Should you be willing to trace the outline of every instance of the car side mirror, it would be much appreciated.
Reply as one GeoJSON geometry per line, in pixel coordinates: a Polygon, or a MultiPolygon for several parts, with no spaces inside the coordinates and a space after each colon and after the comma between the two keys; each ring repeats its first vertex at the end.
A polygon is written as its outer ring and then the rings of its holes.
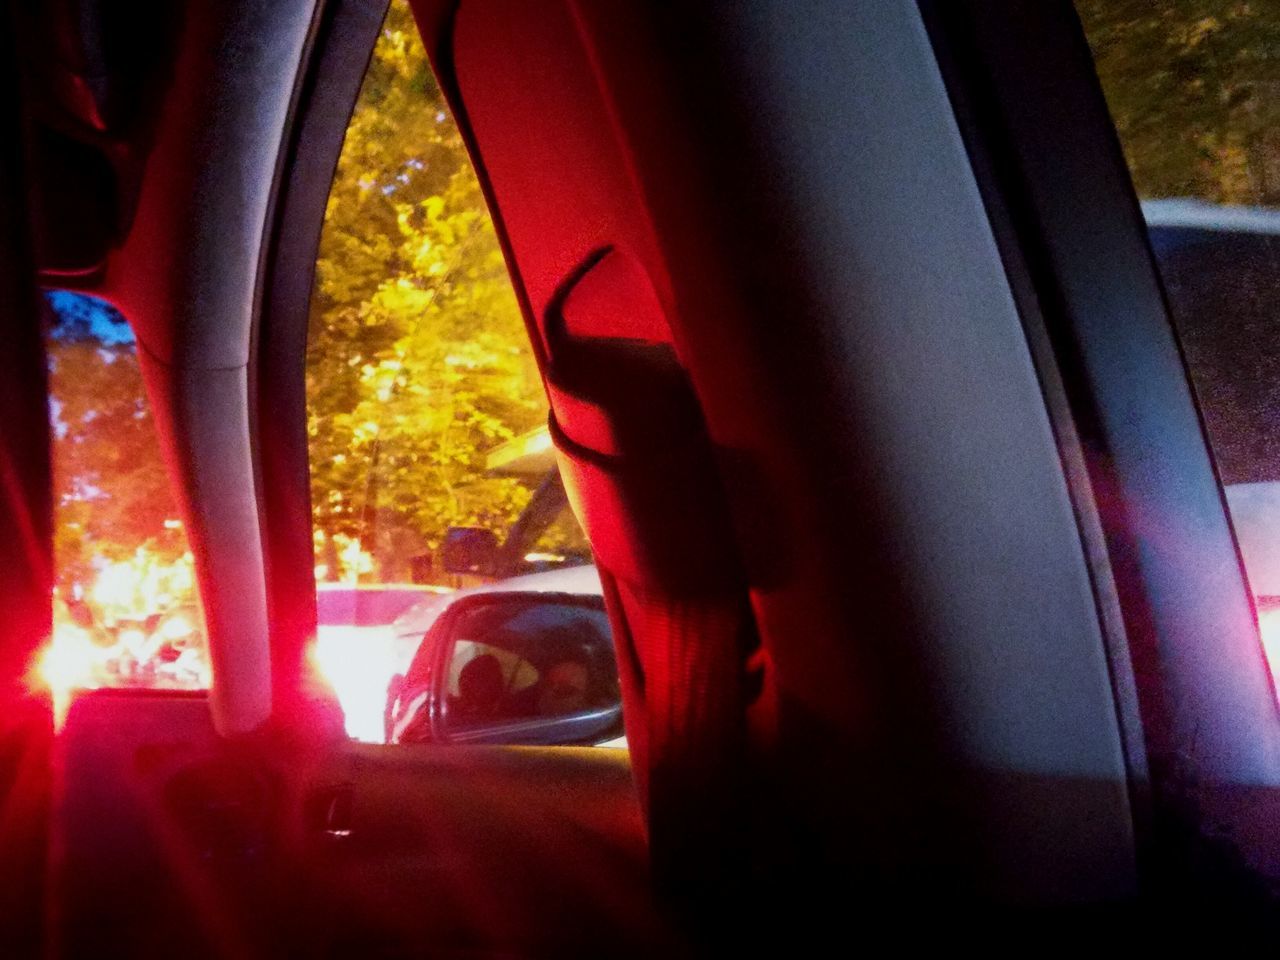
{"type": "Polygon", "coordinates": [[[442,564],[446,572],[454,574],[493,575],[499,549],[499,539],[492,531],[480,528],[466,527],[453,527],[448,529],[441,548],[442,564]]]}
{"type": "Polygon", "coordinates": [[[438,708],[441,741],[451,743],[526,745],[592,745],[614,740],[622,734],[621,697],[608,617],[599,596],[543,592],[492,591],[457,599],[426,636],[442,668],[434,674],[432,698],[438,708]]]}

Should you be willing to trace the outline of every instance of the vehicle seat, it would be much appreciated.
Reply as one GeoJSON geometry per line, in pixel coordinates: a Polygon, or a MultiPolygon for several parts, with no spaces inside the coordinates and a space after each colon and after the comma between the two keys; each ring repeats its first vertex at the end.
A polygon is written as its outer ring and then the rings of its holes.
{"type": "Polygon", "coordinates": [[[461,720],[488,718],[497,715],[505,690],[505,681],[501,665],[493,654],[482,654],[469,661],[460,672],[458,680],[459,695],[452,705],[454,711],[461,720]]]}
{"type": "Polygon", "coordinates": [[[586,663],[579,659],[565,659],[557,662],[542,675],[538,693],[537,711],[540,716],[559,716],[573,713],[586,709],[590,701],[591,673],[586,663]]]}

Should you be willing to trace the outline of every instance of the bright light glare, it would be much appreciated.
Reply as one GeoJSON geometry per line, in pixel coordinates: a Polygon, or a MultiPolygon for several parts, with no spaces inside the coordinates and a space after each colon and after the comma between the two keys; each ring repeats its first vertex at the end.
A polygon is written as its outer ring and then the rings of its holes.
{"type": "Polygon", "coordinates": [[[318,669],[334,691],[344,711],[346,732],[351,738],[368,742],[382,742],[384,738],[383,717],[388,685],[393,671],[394,630],[386,626],[358,627],[321,625],[313,649],[313,658],[318,669]]]}
{"type": "Polygon", "coordinates": [[[145,659],[147,653],[148,639],[146,633],[139,629],[133,628],[121,630],[117,635],[120,645],[132,656],[136,659],[145,659]]]}
{"type": "Polygon", "coordinates": [[[547,552],[531,552],[524,555],[524,561],[531,563],[563,563],[566,559],[565,555],[547,552]]]}
{"type": "Polygon", "coordinates": [[[87,592],[91,605],[82,602],[75,616],[66,602],[54,602],[54,629],[47,645],[39,652],[28,680],[31,685],[51,691],[57,728],[61,729],[75,691],[104,687],[136,686],[207,690],[211,674],[196,623],[183,612],[172,612],[156,621],[156,615],[171,611],[194,593],[193,562],[190,554],[168,563],[142,547],[132,557],[104,564],[87,592]]]}
{"type": "Polygon", "coordinates": [[[1280,688],[1280,608],[1259,609],[1259,628],[1265,654],[1278,688],[1280,688]]]}
{"type": "Polygon", "coordinates": [[[36,663],[34,680],[39,685],[46,687],[52,694],[55,731],[63,728],[74,690],[98,687],[97,673],[112,652],[94,644],[88,633],[72,624],[62,623],[55,626],[52,640],[39,655],[36,663]]]}
{"type": "Polygon", "coordinates": [[[175,640],[189,636],[195,632],[195,627],[187,618],[181,615],[176,615],[168,618],[161,624],[157,632],[166,639],[175,640]]]}

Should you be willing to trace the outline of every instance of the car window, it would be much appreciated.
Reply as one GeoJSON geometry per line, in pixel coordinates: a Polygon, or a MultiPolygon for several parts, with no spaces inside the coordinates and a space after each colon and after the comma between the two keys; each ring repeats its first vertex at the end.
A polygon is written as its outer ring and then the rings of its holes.
{"type": "Polygon", "coordinates": [[[46,295],[56,569],[53,636],[37,667],[41,676],[63,700],[73,689],[99,687],[208,688],[209,671],[190,548],[164,465],[146,397],[134,336],[125,317],[104,301],[67,291],[51,291],[46,295]]]}
{"type": "Polygon", "coordinates": [[[1280,4],[1271,0],[1077,0],[1077,7],[1146,219],[1153,249],[1202,414],[1260,616],[1260,624],[1273,672],[1280,670],[1280,54],[1280,4]]]}
{"type": "Polygon", "coordinates": [[[546,422],[546,402],[526,332],[482,194],[458,130],[431,72],[406,3],[392,3],[347,132],[327,207],[311,305],[307,362],[308,423],[317,572],[320,582],[372,583],[421,581],[450,585],[448,576],[432,560],[450,526],[485,527],[502,537],[528,502],[534,485],[522,477],[488,473],[488,452],[546,422]]]}
{"type": "Polygon", "coordinates": [[[547,403],[524,323],[479,183],[456,124],[429,67],[407,1],[392,0],[350,121],[326,209],[311,299],[306,364],[307,414],[316,577],[319,587],[317,661],[342,701],[350,734],[364,738],[384,728],[383,710],[392,678],[409,664],[439,604],[429,591],[402,607],[398,590],[382,594],[374,587],[409,584],[438,591],[477,587],[509,576],[591,561],[585,538],[567,508],[520,564],[475,564],[483,572],[470,577],[444,569],[441,550],[451,529],[482,530],[471,542],[504,545],[555,464],[546,430],[547,403]],[[405,632],[392,625],[398,619],[414,625],[405,632]]]}

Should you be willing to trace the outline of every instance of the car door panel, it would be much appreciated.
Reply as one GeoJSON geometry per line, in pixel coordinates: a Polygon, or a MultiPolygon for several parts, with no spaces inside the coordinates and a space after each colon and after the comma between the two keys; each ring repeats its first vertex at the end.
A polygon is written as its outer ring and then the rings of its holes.
{"type": "Polygon", "coordinates": [[[55,903],[62,955],[91,956],[106,943],[128,955],[270,956],[283,949],[295,955],[441,956],[493,949],[531,955],[628,950],[641,954],[670,943],[649,891],[644,829],[625,752],[595,749],[291,744],[266,738],[235,742],[217,737],[202,696],[102,691],[77,698],[58,743],[59,795],[55,818],[55,903]]]}
{"type": "Polygon", "coordinates": [[[534,748],[402,746],[392,748],[352,745],[340,756],[320,765],[315,781],[351,785],[350,835],[340,838],[311,835],[302,867],[310,876],[321,878],[316,906],[334,920],[336,944],[396,946],[430,943],[432,952],[484,948],[547,955],[586,951],[645,953],[662,946],[662,925],[649,892],[643,826],[625,753],[585,748],[534,748]]]}
{"type": "MultiPolygon", "coordinates": [[[[56,938],[56,956],[94,956],[107,944],[124,954],[144,955],[175,948],[199,956],[225,956],[254,942],[246,903],[235,896],[261,869],[269,808],[251,782],[259,775],[215,734],[207,699],[200,695],[155,695],[147,692],[107,690],[81,694],[72,703],[57,741],[50,932],[56,938]],[[199,770],[204,783],[184,792],[181,784],[199,770]]],[[[260,882],[252,885],[256,894],[264,893],[260,882]]]]}

